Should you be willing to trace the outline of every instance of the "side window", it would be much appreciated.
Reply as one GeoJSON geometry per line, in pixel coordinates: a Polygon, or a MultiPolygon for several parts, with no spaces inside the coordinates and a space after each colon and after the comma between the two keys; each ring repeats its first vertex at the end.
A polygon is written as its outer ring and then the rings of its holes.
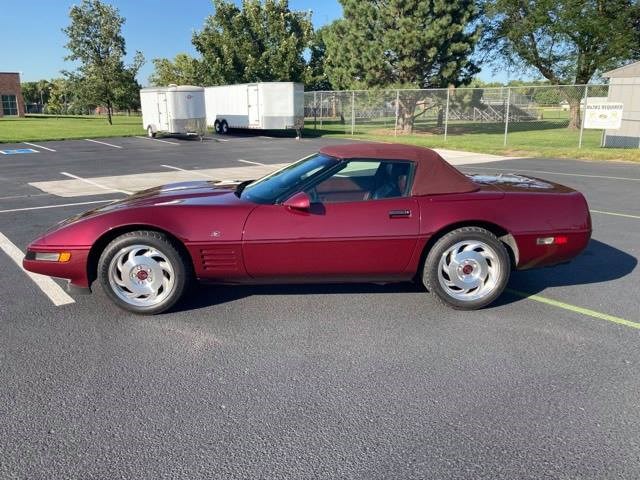
{"type": "Polygon", "coordinates": [[[309,188],[307,192],[313,202],[331,203],[361,201],[401,197],[408,195],[410,177],[412,164],[406,161],[372,160],[353,160],[346,163],[344,167],[332,175],[309,188]]]}

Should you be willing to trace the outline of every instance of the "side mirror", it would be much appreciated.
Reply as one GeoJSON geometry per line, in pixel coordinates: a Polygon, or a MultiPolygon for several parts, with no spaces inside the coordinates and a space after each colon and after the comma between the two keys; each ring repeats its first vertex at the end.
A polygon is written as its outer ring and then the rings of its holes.
{"type": "Polygon", "coordinates": [[[309,211],[311,203],[310,198],[305,192],[298,192],[282,203],[286,207],[294,210],[309,211]]]}

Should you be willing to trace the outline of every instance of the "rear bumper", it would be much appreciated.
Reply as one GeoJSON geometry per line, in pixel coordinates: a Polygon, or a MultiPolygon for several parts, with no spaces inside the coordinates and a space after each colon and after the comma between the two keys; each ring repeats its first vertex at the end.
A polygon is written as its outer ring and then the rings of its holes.
{"type": "Polygon", "coordinates": [[[533,268],[550,266],[569,262],[580,254],[588,245],[591,235],[591,229],[579,231],[563,231],[539,233],[526,234],[515,236],[519,252],[519,258],[517,269],[522,270],[533,268]],[[541,245],[537,244],[537,239],[541,237],[549,237],[551,236],[565,236],[569,238],[566,244],[558,245],[541,245]]]}
{"type": "Polygon", "coordinates": [[[68,280],[70,284],[70,291],[76,288],[89,289],[89,283],[87,267],[87,262],[89,250],[70,249],[62,247],[53,247],[49,246],[45,247],[39,245],[35,246],[28,246],[26,257],[23,260],[23,267],[28,271],[35,273],[68,280]],[[61,251],[70,252],[71,256],[70,260],[65,262],[35,260],[36,253],[42,252],[47,253],[61,251]]]}

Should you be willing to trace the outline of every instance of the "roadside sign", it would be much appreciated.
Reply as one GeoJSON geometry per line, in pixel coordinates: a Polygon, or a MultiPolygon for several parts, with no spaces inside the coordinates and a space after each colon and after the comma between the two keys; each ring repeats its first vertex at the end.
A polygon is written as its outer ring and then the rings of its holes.
{"type": "Polygon", "coordinates": [[[33,149],[29,148],[24,148],[22,149],[18,149],[0,150],[0,153],[6,155],[22,154],[35,153],[39,153],[38,150],[33,149]]]}
{"type": "Polygon", "coordinates": [[[591,129],[619,129],[621,126],[624,104],[622,103],[607,102],[605,103],[600,103],[588,104],[587,102],[584,124],[584,128],[591,129]]]}

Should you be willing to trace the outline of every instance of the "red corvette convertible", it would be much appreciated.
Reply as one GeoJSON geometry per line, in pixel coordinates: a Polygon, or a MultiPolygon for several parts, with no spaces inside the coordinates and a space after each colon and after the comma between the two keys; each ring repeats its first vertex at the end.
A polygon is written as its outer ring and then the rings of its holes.
{"type": "Polygon", "coordinates": [[[133,312],[151,314],[166,311],[178,301],[192,279],[221,283],[374,282],[420,281],[441,300],[458,309],[478,309],[491,303],[503,292],[512,269],[525,269],[567,262],[584,250],[591,236],[591,220],[586,200],[578,191],[547,181],[516,175],[464,175],[429,149],[394,144],[354,144],[322,148],[318,153],[257,180],[222,186],[210,181],[171,184],[139,192],[127,198],[65,220],[29,245],[23,264],[26,270],[69,280],[71,286],[86,288],[97,278],[116,304],[133,312]]]}

